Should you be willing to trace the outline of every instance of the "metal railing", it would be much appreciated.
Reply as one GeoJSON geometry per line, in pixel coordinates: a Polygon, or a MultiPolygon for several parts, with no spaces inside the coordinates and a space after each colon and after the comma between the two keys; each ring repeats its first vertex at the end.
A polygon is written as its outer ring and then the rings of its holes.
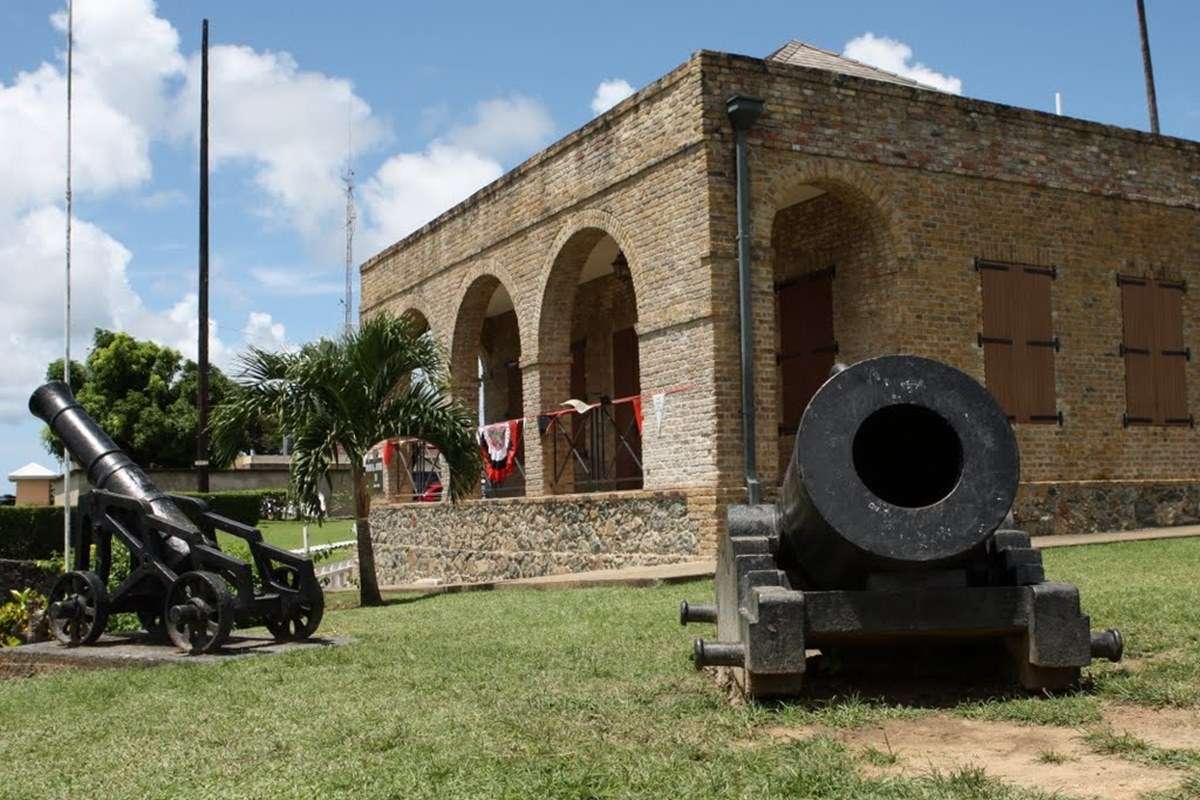
{"type": "Polygon", "coordinates": [[[571,410],[552,414],[541,436],[552,436],[551,457],[551,474],[556,485],[562,485],[569,469],[573,492],[586,492],[640,489],[643,485],[642,440],[636,405],[638,395],[614,400],[605,397],[582,412],[571,410]]]}

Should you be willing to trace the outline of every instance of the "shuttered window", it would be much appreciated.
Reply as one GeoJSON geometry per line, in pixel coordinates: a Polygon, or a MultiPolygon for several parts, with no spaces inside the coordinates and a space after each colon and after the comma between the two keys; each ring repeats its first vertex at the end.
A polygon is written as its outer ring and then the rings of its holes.
{"type": "Polygon", "coordinates": [[[780,432],[785,435],[795,432],[805,408],[815,392],[829,376],[837,351],[833,323],[833,288],[834,270],[830,268],[776,285],[780,341],[777,357],[779,379],[781,386],[781,404],[780,432]]]}
{"type": "Polygon", "coordinates": [[[976,266],[980,274],[983,300],[983,329],[977,338],[984,351],[986,385],[1011,419],[1018,423],[1062,423],[1056,404],[1055,377],[1055,357],[1059,344],[1053,332],[1051,305],[1051,285],[1057,274],[1053,268],[1001,262],[977,261],[976,266]]]}
{"type": "Polygon", "coordinates": [[[1123,336],[1121,348],[1126,370],[1126,424],[1191,425],[1193,420],[1187,409],[1185,366],[1191,351],[1185,346],[1183,328],[1183,298],[1185,287],[1184,283],[1136,277],[1117,276],[1121,292],[1123,323],[1123,336]]]}

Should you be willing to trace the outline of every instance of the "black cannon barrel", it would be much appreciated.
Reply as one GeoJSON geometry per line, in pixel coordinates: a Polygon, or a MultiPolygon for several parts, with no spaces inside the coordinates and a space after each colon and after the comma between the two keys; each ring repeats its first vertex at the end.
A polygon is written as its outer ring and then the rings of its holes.
{"type": "MultiPolygon", "coordinates": [[[[58,380],[39,387],[30,397],[29,410],[44,421],[62,441],[73,458],[84,467],[90,484],[96,488],[148,502],[154,513],[182,529],[200,535],[197,528],[168,496],[161,492],[140,467],[124,453],[76,401],[68,385],[58,380]]],[[[187,555],[187,545],[176,537],[169,537],[171,549],[178,555],[187,555]]]]}
{"type": "Polygon", "coordinates": [[[870,573],[903,571],[961,562],[979,550],[1011,509],[1019,479],[1019,456],[1015,438],[1005,413],[983,386],[965,373],[939,362],[915,356],[886,356],[859,362],[834,374],[816,391],[799,424],[792,458],[781,486],[777,522],[781,556],[810,588],[860,588],[870,573]]]}

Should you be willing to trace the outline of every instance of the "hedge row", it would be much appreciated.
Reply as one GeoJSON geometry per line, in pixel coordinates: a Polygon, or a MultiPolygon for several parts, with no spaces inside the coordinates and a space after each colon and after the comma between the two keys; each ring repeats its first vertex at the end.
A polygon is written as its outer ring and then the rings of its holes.
{"type": "Polygon", "coordinates": [[[275,509],[282,508],[286,503],[287,491],[278,489],[265,489],[263,490],[244,490],[203,493],[195,492],[186,492],[182,494],[200,499],[208,504],[210,511],[250,526],[257,526],[262,518],[277,518],[275,509]]]}
{"type": "Polygon", "coordinates": [[[64,520],[62,507],[0,506],[0,558],[19,560],[32,560],[47,559],[57,553],[62,554],[64,520]]]}
{"type": "MultiPolygon", "coordinates": [[[[0,558],[19,560],[47,559],[62,552],[63,526],[62,507],[0,506],[0,558]]],[[[201,493],[189,492],[185,494],[204,500],[212,511],[251,526],[257,526],[262,518],[277,518],[286,503],[286,491],[275,489],[201,493]]]]}

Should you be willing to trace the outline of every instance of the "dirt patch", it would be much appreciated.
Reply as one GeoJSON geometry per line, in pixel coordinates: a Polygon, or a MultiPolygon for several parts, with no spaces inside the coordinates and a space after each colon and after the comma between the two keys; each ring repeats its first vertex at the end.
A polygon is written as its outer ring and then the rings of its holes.
{"type": "MultiPolygon", "coordinates": [[[[769,727],[765,733],[778,740],[806,739],[816,735],[827,735],[847,745],[854,752],[872,755],[864,761],[864,773],[877,775],[910,776],[937,771],[945,772],[969,766],[982,767],[991,777],[1022,786],[1075,797],[1101,797],[1116,800],[1134,800],[1144,793],[1171,789],[1180,782],[1182,775],[1175,770],[1153,767],[1094,753],[1082,742],[1082,730],[1047,726],[1023,726],[1010,723],[975,721],[940,714],[911,720],[895,720],[854,729],[769,727]]],[[[1114,718],[1114,729],[1122,730],[1114,718]]]]}
{"type": "Polygon", "coordinates": [[[1104,719],[1115,734],[1129,734],[1159,747],[1170,749],[1188,749],[1200,751],[1200,711],[1188,709],[1152,709],[1128,705],[1116,705],[1105,708],[1104,719]]]}

